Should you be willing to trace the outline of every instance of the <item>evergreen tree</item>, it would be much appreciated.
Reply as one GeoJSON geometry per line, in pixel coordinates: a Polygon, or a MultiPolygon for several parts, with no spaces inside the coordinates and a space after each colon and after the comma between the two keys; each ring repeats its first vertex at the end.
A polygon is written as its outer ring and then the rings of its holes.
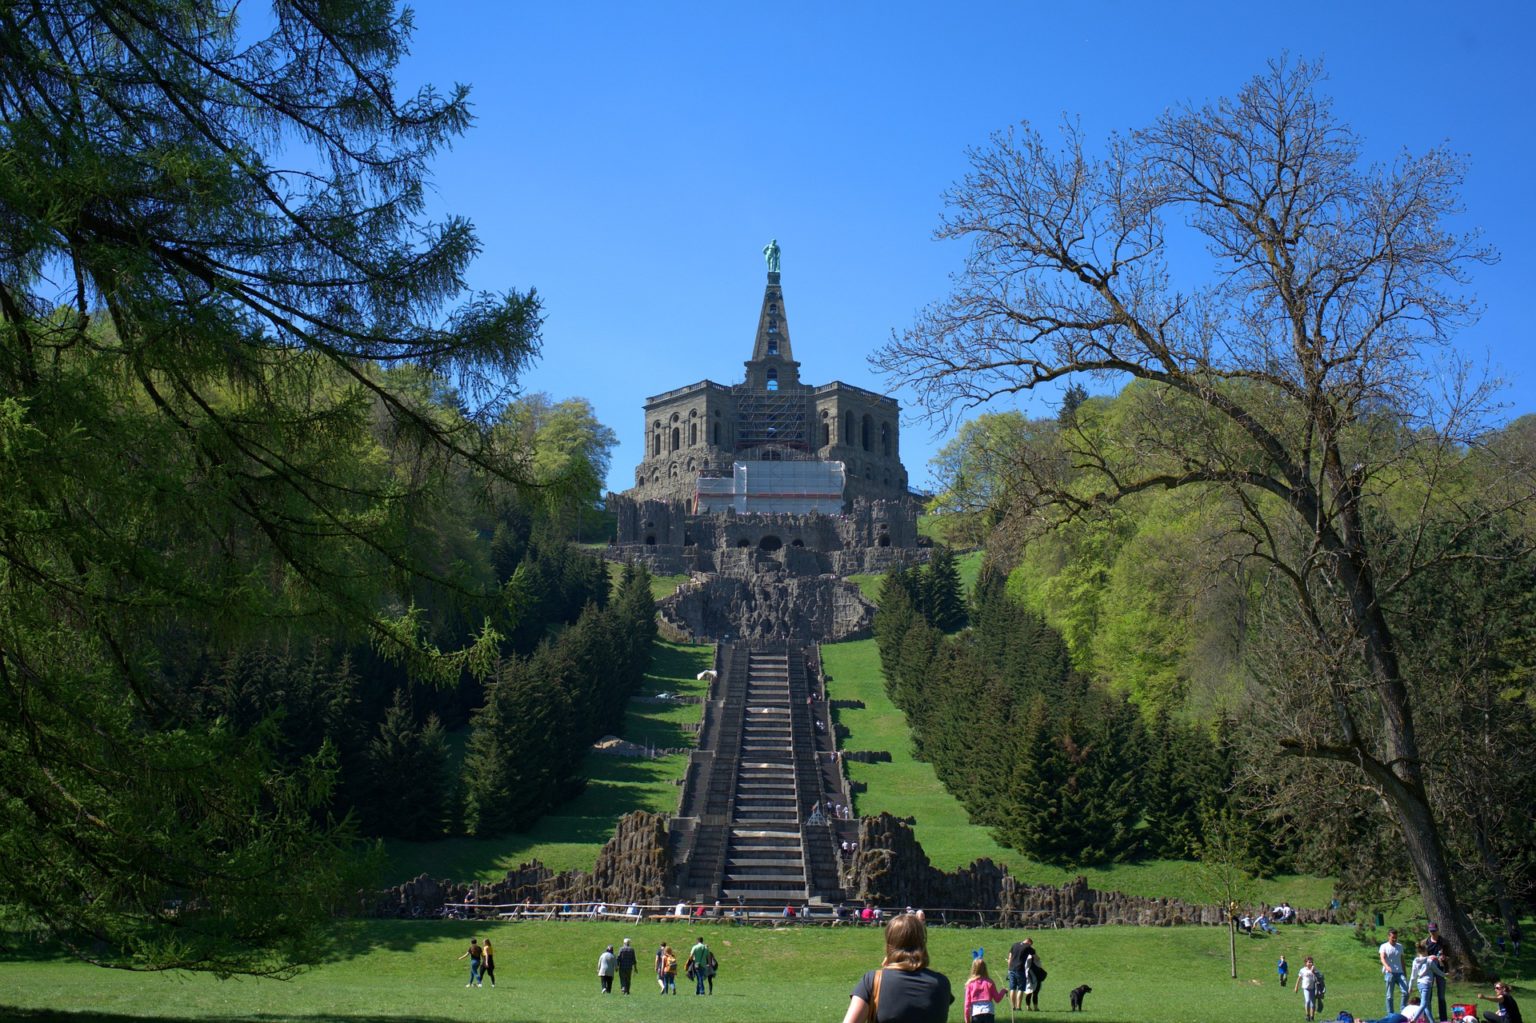
{"type": "Polygon", "coordinates": [[[932,625],[943,632],[952,633],[964,627],[967,621],[966,603],[956,561],[951,550],[944,546],[936,546],[933,551],[929,565],[922,571],[920,607],[932,625]]]}
{"type": "Polygon", "coordinates": [[[367,759],[371,792],[363,811],[371,834],[415,840],[437,838],[443,834],[450,791],[446,734],[435,715],[431,715],[424,726],[418,725],[402,690],[396,690],[395,699],[368,748],[367,759]]]}
{"type": "Polygon", "coordinates": [[[195,718],[162,660],[168,643],[222,649],[249,644],[278,622],[314,622],[375,646],[420,675],[451,679],[486,652],[436,643],[410,592],[444,565],[416,544],[450,465],[517,479],[521,464],[470,413],[501,408],[538,344],[539,306],[532,294],[479,295],[455,309],[477,242],[467,222],[424,223],[428,161],[470,121],[465,89],[400,95],[392,76],[404,53],[409,16],[379,2],[281,3],[266,35],[242,30],[229,0],[134,0],[92,5],[45,0],[3,10],[0,337],[0,757],[0,901],[89,961],[124,967],[281,975],[318,954],[334,908],[357,890],[351,833],[326,821],[337,765],[331,750],[285,762],[274,727],[195,718]]]}

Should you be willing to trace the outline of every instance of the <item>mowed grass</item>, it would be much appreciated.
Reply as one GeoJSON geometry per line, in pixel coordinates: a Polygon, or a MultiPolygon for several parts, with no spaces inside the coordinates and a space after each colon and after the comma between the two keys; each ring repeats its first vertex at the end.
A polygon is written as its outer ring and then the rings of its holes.
{"type": "MultiPolygon", "coordinates": [[[[659,601],[671,595],[681,584],[689,579],[688,574],[660,575],[651,575],[650,586],[653,598],[659,601]]],[[[622,578],[625,566],[621,563],[609,561],[608,566],[609,579],[613,587],[617,588],[622,578]]],[[[585,545],[596,548],[606,547],[606,544],[585,545]]]]}
{"type": "MultiPolygon", "coordinates": [[[[716,925],[519,922],[391,921],[338,925],[336,959],[287,981],[216,979],[182,974],[148,975],[103,970],[65,960],[7,952],[0,960],[0,1016],[9,1019],[118,1023],[134,1020],[204,1019],[235,1023],[410,1021],[500,1021],[510,1023],[575,1019],[626,1023],[778,1023],[840,1019],[859,975],[877,965],[883,947],[880,932],[867,928],[768,929],[716,925]],[[677,997],[662,997],[649,970],[656,945],[663,939],[685,950],[701,933],[721,961],[713,998],[696,997],[682,976],[677,997]],[[638,948],[640,963],[632,996],[601,996],[594,973],[598,953],[628,935],[638,948]],[[472,936],[493,938],[499,986],[465,989],[466,964],[456,961],[472,936]]],[[[1381,1015],[1382,989],[1373,936],[1358,941],[1349,927],[1283,927],[1278,938],[1238,939],[1238,979],[1230,978],[1227,933],[1221,928],[1092,928],[1038,932],[1033,935],[1049,977],[1041,992],[1042,1012],[1028,1018],[1124,1023],[1293,1023],[1302,1016],[1300,995],[1279,987],[1273,965],[1283,953],[1297,970],[1305,956],[1314,955],[1328,980],[1327,1017],[1345,1008],[1361,1019],[1381,1015]],[[1082,1014],[1068,1013],[1068,992],[1080,983],[1093,986],[1082,1014]]],[[[958,995],[975,949],[982,946],[999,980],[1008,945],[1026,932],[931,927],[930,948],[934,968],[948,975],[958,995]]],[[[1496,964],[1520,998],[1531,1004],[1531,955],[1519,962],[1496,964]]],[[[1450,1000],[1467,1002],[1478,988],[1453,983],[1450,1000]]],[[[958,1001],[948,1019],[962,1019],[958,1001]]]]}
{"type": "MultiPolygon", "coordinates": [[[[854,798],[855,811],[862,816],[883,812],[915,818],[914,833],[934,866],[951,871],[984,857],[1006,865],[1015,876],[1029,883],[1058,886],[1084,874],[1093,888],[1143,896],[1179,898],[1194,903],[1215,902],[1200,886],[1195,864],[1161,860],[1076,868],[1040,864],[994,841],[990,829],[973,824],[964,808],[940,783],[931,765],[912,756],[910,735],[904,715],[891,703],[884,689],[878,650],[873,639],[822,645],[830,699],[863,700],[864,709],[836,709],[835,718],[850,730],[844,749],[890,751],[892,763],[848,763],[850,777],[868,787],[854,798]]],[[[1272,904],[1284,900],[1301,907],[1326,907],[1333,896],[1330,880],[1298,875],[1281,875],[1258,882],[1256,898],[1272,904]]]]}
{"type": "MultiPolygon", "coordinates": [[[[524,833],[485,839],[464,837],[432,842],[386,842],[385,884],[396,884],[424,873],[436,878],[463,881],[500,879],[507,871],[534,859],[555,870],[592,869],[598,850],[611,837],[618,818],[633,810],[675,813],[688,758],[687,752],[648,759],[589,753],[583,763],[584,791],[524,833]]],[[[691,748],[696,738],[682,727],[701,718],[699,704],[654,700],[658,693],[703,696],[708,686],[694,677],[713,664],[713,647],[681,645],[658,641],[653,650],[653,664],[641,690],[627,707],[622,737],[640,745],[663,749],[691,748]]]]}

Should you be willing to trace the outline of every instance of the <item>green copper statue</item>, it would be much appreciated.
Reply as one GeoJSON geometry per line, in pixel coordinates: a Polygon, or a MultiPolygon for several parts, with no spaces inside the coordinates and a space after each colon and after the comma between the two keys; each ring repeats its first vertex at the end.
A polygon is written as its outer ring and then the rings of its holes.
{"type": "Polygon", "coordinates": [[[774,238],[763,250],[769,272],[776,273],[780,272],[780,247],[774,238]]]}

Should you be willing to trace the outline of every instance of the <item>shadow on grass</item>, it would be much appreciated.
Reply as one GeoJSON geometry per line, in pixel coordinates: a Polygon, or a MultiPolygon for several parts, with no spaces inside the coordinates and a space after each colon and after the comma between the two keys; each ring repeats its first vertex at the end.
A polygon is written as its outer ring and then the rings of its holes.
{"type": "MultiPolygon", "coordinates": [[[[220,1014],[217,1018],[223,1023],[276,1023],[282,1021],[299,1020],[316,1023],[455,1023],[460,1017],[416,1015],[345,1014],[325,1013],[300,1015],[256,1013],[231,1015],[220,1014]]],[[[0,1019],[28,1021],[69,1021],[73,1023],[144,1023],[157,1020],[177,1021],[185,1023],[186,1016],[153,1016],[92,1012],[71,1012],[52,1009],[22,1009],[0,1004],[0,1019]]],[[[534,1023],[536,1018],[506,1015],[497,1018],[512,1023],[534,1023]]]]}

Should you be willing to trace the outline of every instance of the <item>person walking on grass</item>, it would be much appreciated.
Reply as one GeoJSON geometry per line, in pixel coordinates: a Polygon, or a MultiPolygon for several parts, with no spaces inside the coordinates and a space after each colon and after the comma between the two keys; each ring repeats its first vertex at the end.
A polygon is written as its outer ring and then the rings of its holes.
{"type": "Polygon", "coordinates": [[[617,962],[613,946],[609,945],[600,955],[597,966],[597,972],[600,984],[600,990],[605,995],[611,994],[614,975],[616,970],[617,962]]]}
{"type": "Polygon", "coordinates": [[[696,995],[704,995],[709,961],[711,957],[711,953],[703,938],[699,936],[695,944],[691,949],[689,954],[690,964],[690,975],[694,978],[696,986],[696,995]]]}
{"type": "Polygon", "coordinates": [[[663,994],[670,993],[675,996],[677,992],[676,985],[676,978],[678,967],[678,961],[675,953],[667,943],[663,943],[661,951],[661,967],[663,987],[663,994]]]}
{"type": "Polygon", "coordinates": [[[1277,965],[1277,971],[1279,979],[1279,985],[1283,988],[1287,983],[1289,968],[1288,963],[1283,953],[1279,958],[1277,965]]]}
{"type": "Polygon", "coordinates": [[[616,963],[622,994],[626,995],[630,994],[632,976],[637,964],[637,956],[629,938],[623,938],[621,947],[616,956],[616,963]]]}
{"type": "Polygon", "coordinates": [[[973,959],[970,976],[964,991],[963,1012],[964,1023],[995,1023],[996,1004],[1003,999],[1003,992],[991,981],[985,959],[979,956],[973,959]]]}
{"type": "Polygon", "coordinates": [[[1025,960],[1030,948],[1026,941],[1021,940],[1014,943],[1009,950],[1007,980],[1011,1009],[1015,1012],[1023,1008],[1023,1001],[1026,984],[1025,960]]]}
{"type": "Polygon", "coordinates": [[[1039,1011],[1039,993],[1047,974],[1032,943],[1032,939],[1026,938],[1023,943],[1027,946],[1025,958],[1025,970],[1026,982],[1024,1003],[1027,1009],[1039,1011]]]}
{"type": "Polygon", "coordinates": [[[491,940],[487,936],[482,945],[482,964],[481,971],[483,979],[489,980],[492,987],[496,987],[494,967],[494,954],[491,940]]]}
{"type": "Polygon", "coordinates": [[[468,949],[457,959],[461,961],[468,957],[470,961],[469,983],[465,987],[483,986],[480,974],[483,951],[477,940],[472,938],[468,949]]]}
{"type": "Polygon", "coordinates": [[[1395,928],[1389,930],[1387,940],[1380,945],[1378,951],[1385,988],[1385,1012],[1390,1016],[1394,1010],[1394,993],[1400,989],[1405,1002],[1409,993],[1409,985],[1403,967],[1403,948],[1398,942],[1398,933],[1395,928]]]}
{"type": "Polygon", "coordinates": [[[1299,990],[1303,996],[1305,1019],[1310,1022],[1316,1019],[1317,1008],[1316,1003],[1316,992],[1318,976],[1312,956],[1304,960],[1304,966],[1298,974],[1293,991],[1299,990]]]}

